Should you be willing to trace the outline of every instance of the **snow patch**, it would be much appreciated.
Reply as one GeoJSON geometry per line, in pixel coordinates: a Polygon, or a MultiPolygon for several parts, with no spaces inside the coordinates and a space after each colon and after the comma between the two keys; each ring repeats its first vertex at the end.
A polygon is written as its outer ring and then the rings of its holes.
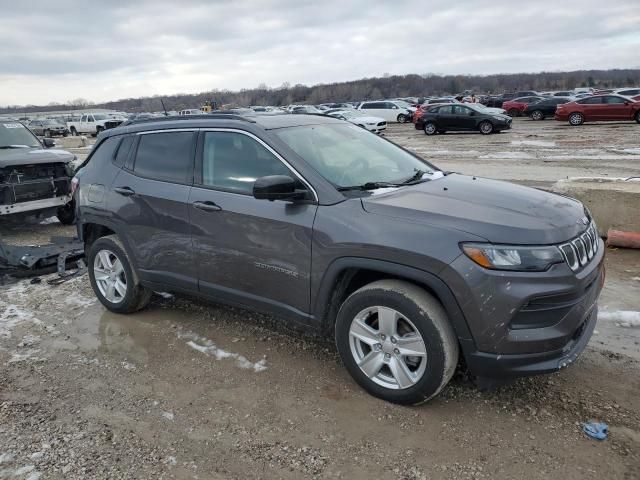
{"type": "MultiPolygon", "coordinates": [[[[0,315],[0,337],[9,338],[11,337],[11,331],[20,324],[27,322],[33,322],[40,323],[31,313],[13,304],[4,304],[5,308],[3,312],[0,315]]],[[[1,307],[4,302],[0,302],[0,309],[1,307]]]]}
{"type": "Polygon", "coordinates": [[[27,349],[20,352],[14,352],[8,362],[9,364],[22,362],[30,360],[41,360],[36,355],[41,351],[37,349],[27,349]]]}
{"type": "Polygon", "coordinates": [[[15,455],[11,453],[2,453],[4,454],[0,454],[0,464],[12,462],[11,461],[14,459],[15,455]]]}
{"type": "Polygon", "coordinates": [[[186,345],[208,356],[215,358],[216,360],[229,359],[235,359],[238,367],[245,369],[250,369],[256,372],[260,372],[267,369],[266,358],[254,363],[250,361],[245,357],[237,353],[229,352],[218,347],[210,340],[199,336],[190,332],[178,333],[179,338],[188,340],[186,345]]]}
{"type": "Polygon", "coordinates": [[[171,412],[162,412],[162,417],[166,419],[172,421],[174,420],[174,414],[171,412]]]}
{"type": "Polygon", "coordinates": [[[606,321],[613,321],[617,326],[625,328],[640,328],[640,312],[636,311],[613,311],[611,312],[603,311],[598,313],[598,319],[606,321]]]}
{"type": "Polygon", "coordinates": [[[494,152],[496,153],[491,153],[483,155],[478,158],[482,159],[534,159],[534,156],[528,153],[524,152],[494,152]]]}
{"type": "Polygon", "coordinates": [[[511,141],[511,145],[518,146],[535,146],[553,148],[557,146],[555,142],[551,141],[533,140],[522,140],[518,141],[511,141]]]}

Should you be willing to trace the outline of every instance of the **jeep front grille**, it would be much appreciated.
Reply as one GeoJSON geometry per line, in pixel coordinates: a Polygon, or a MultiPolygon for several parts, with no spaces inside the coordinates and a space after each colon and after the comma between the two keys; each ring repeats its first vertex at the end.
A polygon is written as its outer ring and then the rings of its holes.
{"type": "Polygon", "coordinates": [[[593,258],[597,252],[599,245],[599,239],[597,229],[593,221],[584,233],[567,243],[560,245],[560,248],[567,263],[572,270],[576,271],[588,264],[593,258]]]}

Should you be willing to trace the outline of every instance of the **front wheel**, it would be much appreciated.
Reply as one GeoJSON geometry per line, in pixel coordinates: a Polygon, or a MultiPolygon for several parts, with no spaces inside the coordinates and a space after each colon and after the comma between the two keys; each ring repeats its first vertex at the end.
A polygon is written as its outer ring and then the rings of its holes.
{"type": "Polygon", "coordinates": [[[491,122],[487,121],[482,121],[479,126],[479,130],[482,134],[487,135],[492,133],[494,129],[494,128],[491,122]]]}
{"type": "Polygon", "coordinates": [[[142,309],[149,303],[152,292],[140,284],[138,278],[133,269],[129,259],[119,239],[115,234],[97,239],[89,248],[87,261],[90,283],[97,297],[104,306],[109,310],[116,313],[131,313],[142,309]]]}
{"type": "Polygon", "coordinates": [[[575,112],[577,113],[572,113],[569,117],[569,123],[573,126],[578,126],[583,124],[584,122],[584,116],[580,113],[575,112]]]}
{"type": "Polygon", "coordinates": [[[459,354],[458,342],[444,309],[437,299],[416,285],[401,280],[381,280],[362,287],[347,298],[341,307],[337,318],[335,330],[337,347],[343,363],[356,382],[372,395],[390,402],[409,405],[425,402],[437,395],[451,379],[457,365],[459,354]]]}
{"type": "Polygon", "coordinates": [[[434,135],[436,132],[437,134],[437,129],[436,125],[432,122],[427,122],[424,126],[424,131],[426,135],[434,135]]]}
{"type": "Polygon", "coordinates": [[[407,120],[405,115],[403,114],[399,114],[397,117],[397,122],[400,123],[406,123],[407,120]]]}
{"type": "Polygon", "coordinates": [[[635,119],[638,124],[640,124],[640,111],[638,111],[635,116],[635,119]]]}
{"type": "Polygon", "coordinates": [[[537,121],[543,120],[545,118],[543,113],[541,112],[543,111],[536,110],[532,112],[530,116],[531,119],[537,121]]]}
{"type": "Polygon", "coordinates": [[[515,108],[512,108],[508,110],[508,115],[512,117],[518,117],[520,113],[520,111],[519,110],[515,108]]]}
{"type": "Polygon", "coordinates": [[[70,129],[70,132],[72,136],[77,136],[78,134],[77,130],[76,128],[72,126],[70,129]]]}

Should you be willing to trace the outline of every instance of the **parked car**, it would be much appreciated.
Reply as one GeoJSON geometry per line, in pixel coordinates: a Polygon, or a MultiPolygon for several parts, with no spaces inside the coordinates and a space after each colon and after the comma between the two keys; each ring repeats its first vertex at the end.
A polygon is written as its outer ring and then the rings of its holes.
{"type": "Polygon", "coordinates": [[[20,122],[15,122],[0,120],[0,218],[12,217],[16,218],[28,215],[36,215],[46,217],[56,215],[63,224],[71,224],[74,220],[74,209],[71,200],[71,182],[73,175],[72,161],[76,158],[71,153],[61,150],[48,150],[55,145],[53,139],[45,138],[42,144],[35,135],[20,122]]]}
{"type": "Polygon", "coordinates": [[[472,104],[452,104],[448,105],[435,106],[426,110],[417,120],[415,124],[415,129],[421,129],[428,135],[433,135],[437,133],[445,133],[448,131],[478,131],[483,134],[490,134],[511,128],[512,119],[508,115],[492,114],[488,113],[472,104]]]}
{"type": "Polygon", "coordinates": [[[127,314],[146,307],[154,291],[175,291],[281,316],[334,339],[346,370],[372,395],[401,404],[421,403],[435,397],[446,386],[462,356],[472,376],[502,378],[556,371],[574,363],[590,339],[597,319],[597,301],[604,279],[604,246],[586,207],[576,200],[515,184],[445,172],[416,155],[344,121],[313,115],[252,116],[211,115],[184,122],[179,117],[144,121],[104,132],[77,176],[78,234],[85,245],[90,283],[99,301],[112,312],[127,314]]]}
{"type": "Polygon", "coordinates": [[[179,110],[178,115],[182,116],[197,115],[202,115],[203,111],[199,109],[184,109],[180,111],[179,110]]]}
{"type": "Polygon", "coordinates": [[[557,91],[552,94],[552,96],[557,97],[572,97],[574,92],[570,91],[557,91]]]}
{"type": "Polygon", "coordinates": [[[116,119],[112,118],[106,114],[100,113],[89,113],[81,116],[79,121],[73,121],[67,122],[67,127],[72,135],[89,134],[96,137],[101,132],[117,126],[124,122],[122,119],[116,119]]]}
{"type": "Polygon", "coordinates": [[[405,123],[411,120],[413,113],[410,109],[399,106],[396,102],[390,101],[370,101],[366,102],[362,102],[358,107],[358,110],[363,110],[369,115],[383,118],[387,122],[392,122],[405,123]]]}
{"type": "Polygon", "coordinates": [[[328,116],[348,121],[362,128],[364,128],[374,133],[381,133],[386,129],[387,123],[382,117],[367,116],[366,114],[362,114],[352,109],[347,110],[340,110],[327,113],[328,116]]]}
{"type": "Polygon", "coordinates": [[[453,98],[447,98],[449,97],[445,98],[435,98],[426,100],[423,105],[425,104],[429,105],[434,104],[442,104],[455,103],[459,103],[458,101],[453,98]]]}
{"type": "Polygon", "coordinates": [[[307,105],[303,106],[299,106],[293,107],[290,113],[295,114],[322,114],[323,112],[315,107],[315,106],[310,105],[307,105]]]}
{"type": "Polygon", "coordinates": [[[34,134],[48,138],[56,136],[61,136],[65,137],[68,135],[69,131],[66,126],[60,123],[53,120],[47,119],[42,120],[36,119],[29,122],[28,127],[34,134]]]}
{"type": "Polygon", "coordinates": [[[521,97],[511,100],[503,102],[502,108],[506,111],[509,116],[513,117],[517,117],[521,116],[523,112],[529,104],[541,101],[545,97],[537,96],[529,96],[525,97],[521,97]]]}
{"type": "Polygon", "coordinates": [[[513,93],[505,93],[500,95],[494,96],[489,96],[485,97],[483,103],[485,106],[497,108],[504,108],[502,104],[506,101],[521,97],[538,96],[538,93],[534,91],[521,91],[513,93]]]}
{"type": "Polygon", "coordinates": [[[615,94],[628,97],[633,97],[639,95],[640,95],[640,88],[625,88],[621,89],[618,89],[612,92],[615,94]]]}
{"type": "Polygon", "coordinates": [[[572,98],[566,97],[554,97],[549,98],[527,105],[523,112],[523,115],[528,116],[533,120],[543,120],[547,117],[553,116],[558,105],[572,101],[572,98]]]}
{"type": "Polygon", "coordinates": [[[640,103],[629,98],[618,95],[609,94],[611,95],[592,96],[564,104],[558,105],[555,114],[555,119],[559,121],[567,121],[574,126],[578,126],[588,121],[614,121],[635,120],[640,124],[640,103]]]}

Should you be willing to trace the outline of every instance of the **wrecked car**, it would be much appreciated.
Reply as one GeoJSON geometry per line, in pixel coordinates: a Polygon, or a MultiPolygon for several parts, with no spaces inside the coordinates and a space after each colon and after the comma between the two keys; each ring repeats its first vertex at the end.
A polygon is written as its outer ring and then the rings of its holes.
{"type": "Polygon", "coordinates": [[[15,219],[25,215],[47,217],[56,215],[62,224],[72,224],[75,218],[72,197],[71,185],[74,172],[72,162],[76,156],[66,151],[49,149],[55,145],[53,139],[45,138],[42,144],[35,135],[19,121],[0,121],[0,216],[15,219]]]}
{"type": "Polygon", "coordinates": [[[414,405],[433,398],[448,383],[462,358],[470,374],[480,379],[499,379],[556,371],[572,363],[585,348],[597,320],[597,302],[604,280],[604,247],[588,210],[577,200],[510,183],[447,172],[387,140],[347,122],[318,115],[213,115],[142,120],[104,132],[77,177],[78,233],[85,246],[90,281],[97,298],[109,310],[125,315],[148,305],[153,291],[183,292],[211,300],[265,312],[333,337],[344,365],[356,382],[371,394],[391,402],[414,405]]]}

